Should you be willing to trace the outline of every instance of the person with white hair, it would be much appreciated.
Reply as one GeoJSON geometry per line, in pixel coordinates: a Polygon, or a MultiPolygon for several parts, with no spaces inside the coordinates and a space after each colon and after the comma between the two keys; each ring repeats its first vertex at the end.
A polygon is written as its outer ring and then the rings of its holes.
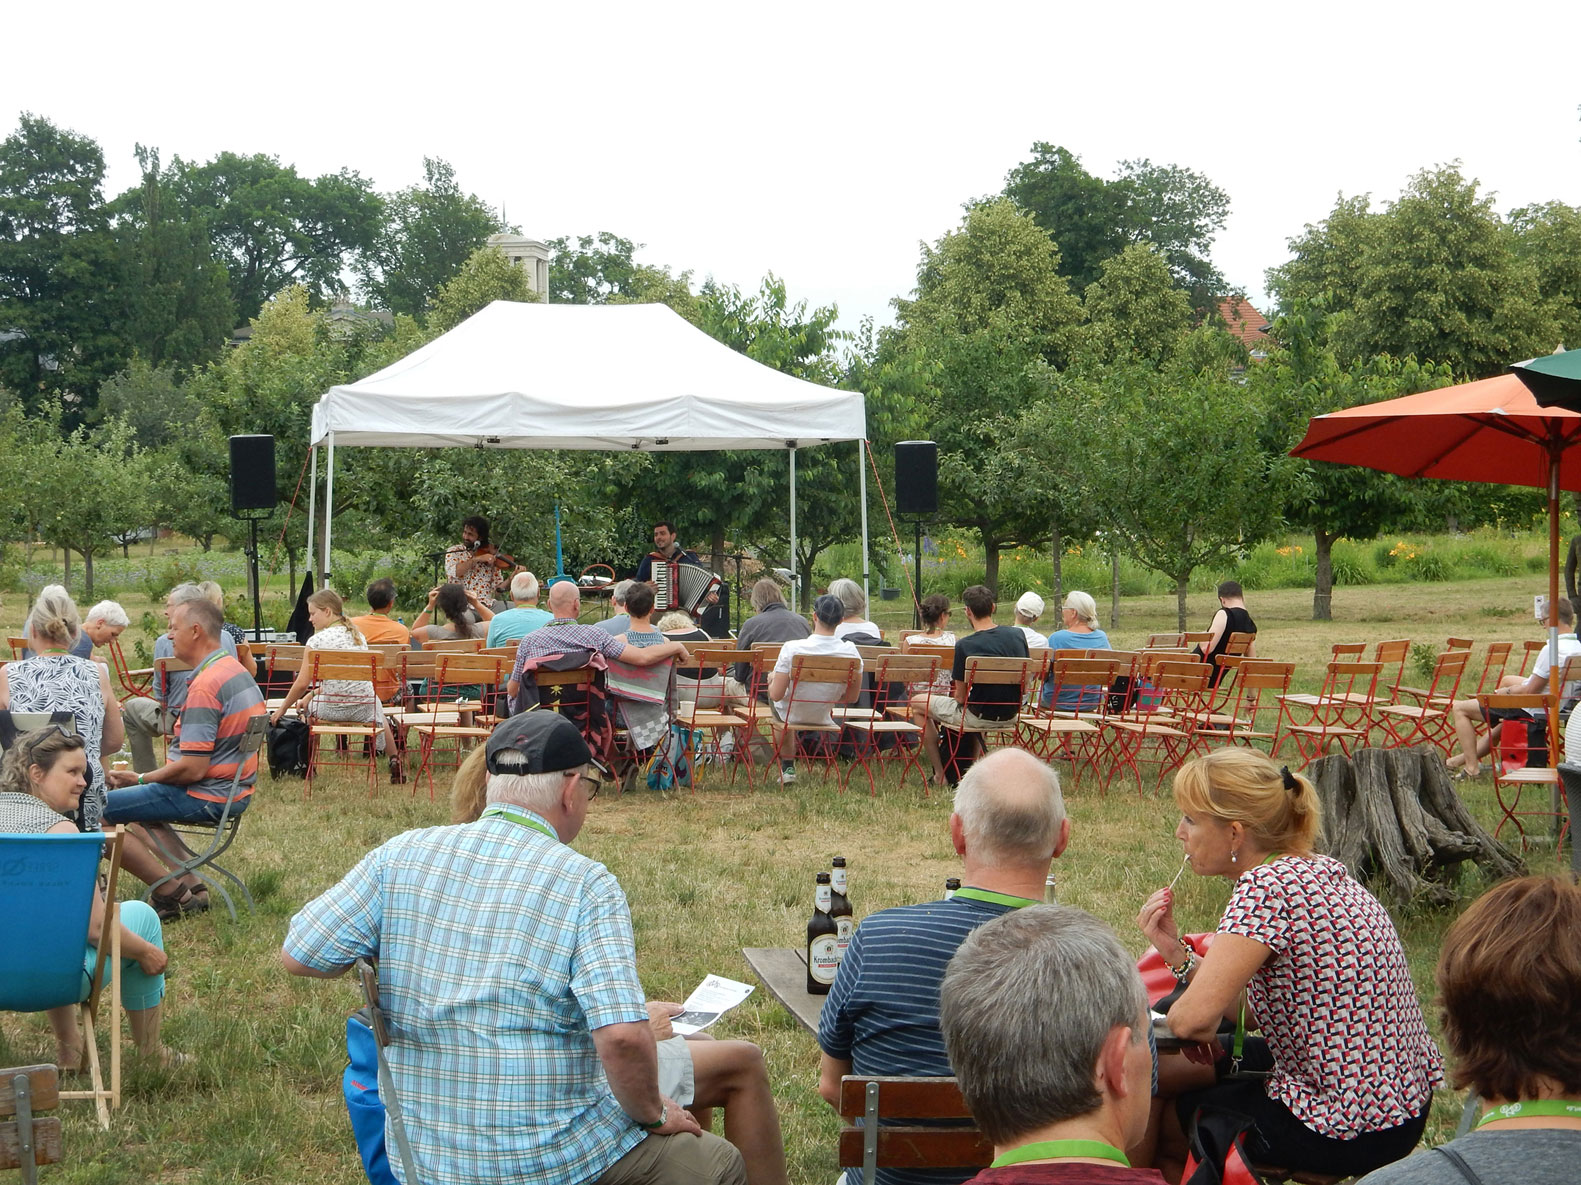
{"type": "MultiPolygon", "coordinates": [[[[976,763],[960,780],[949,825],[949,838],[962,863],[962,886],[951,899],[890,908],[867,916],[855,932],[821,1012],[818,1036],[821,1052],[819,1094],[836,1107],[844,1074],[946,1076],[953,1073],[939,1026],[939,988],[950,960],[972,930],[1014,911],[1041,902],[1051,861],[1067,848],[1070,830],[1055,769],[1024,750],[1004,747],[976,763]]],[[[963,1181],[971,1172],[929,1175],[933,1182],[963,1181]]],[[[847,1185],[865,1185],[858,1170],[846,1170],[847,1185]]],[[[877,1185],[895,1182],[893,1171],[879,1170],[877,1185]]]]}
{"type": "Polygon", "coordinates": [[[849,578],[837,578],[829,583],[827,595],[839,598],[844,608],[843,620],[835,628],[834,637],[841,638],[854,634],[867,635],[876,640],[882,638],[882,632],[878,626],[867,618],[868,602],[861,585],[849,578]]]}
{"type": "Polygon", "coordinates": [[[521,637],[547,624],[553,618],[549,612],[538,607],[541,583],[532,571],[521,570],[512,577],[509,588],[512,607],[497,614],[490,620],[486,645],[491,648],[517,642],[521,637]]]}
{"type": "Polygon", "coordinates": [[[1043,598],[1036,592],[1028,590],[1017,600],[1014,610],[1014,624],[1025,636],[1029,650],[1050,648],[1048,638],[1034,627],[1044,611],[1045,605],[1043,598]]]}
{"type": "MultiPolygon", "coordinates": [[[[127,613],[119,603],[111,600],[100,600],[81,617],[79,637],[69,650],[72,655],[83,658],[92,658],[95,646],[105,646],[119,638],[130,623],[127,613]]],[[[30,646],[24,652],[23,658],[34,657],[34,652],[30,646]]]]}
{"type": "MultiPolygon", "coordinates": [[[[1053,651],[1086,649],[1107,650],[1112,648],[1105,631],[1099,627],[1096,602],[1089,593],[1073,589],[1065,598],[1061,610],[1062,627],[1048,636],[1048,646],[1053,651]]],[[[1066,710],[1096,706],[1081,699],[1082,691],[1074,689],[1060,690],[1058,707],[1066,710]]],[[[1054,691],[1052,679],[1045,685],[1042,698],[1043,706],[1047,707],[1053,704],[1054,691]]]]}
{"type": "Polygon", "coordinates": [[[387,1053],[399,1085],[414,1160],[429,1185],[495,1185],[524,1180],[659,1184],[674,1181],[747,1185],[741,1152],[708,1132],[660,1088],[656,1043],[637,970],[630,912],[622,887],[603,865],[571,849],[601,783],[587,743],[570,719],[548,711],[519,714],[498,726],[485,744],[487,806],[476,822],[404,832],[365,856],[340,883],[303,907],[290,923],[282,958],[289,973],[318,978],[342,976],[358,959],[378,959],[381,999],[392,1037],[387,1053]]]}
{"type": "Polygon", "coordinates": [[[614,612],[611,616],[594,624],[599,628],[616,637],[623,637],[630,627],[630,616],[626,609],[631,588],[639,582],[627,579],[617,582],[611,589],[611,605],[614,612]]]}

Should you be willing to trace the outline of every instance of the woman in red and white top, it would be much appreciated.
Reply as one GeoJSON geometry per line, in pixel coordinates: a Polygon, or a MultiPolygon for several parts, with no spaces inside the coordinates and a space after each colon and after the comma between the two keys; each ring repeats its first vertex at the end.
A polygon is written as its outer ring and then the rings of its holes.
{"type": "Polygon", "coordinates": [[[1409,1154],[1424,1130],[1433,1089],[1443,1083],[1442,1058],[1429,1036],[1397,931],[1384,907],[1334,859],[1313,852],[1321,829],[1321,808],[1311,783],[1254,750],[1227,747],[1185,764],[1176,775],[1173,792],[1184,815],[1176,831],[1195,874],[1229,878],[1233,892],[1207,954],[1203,957],[1179,940],[1170,888],[1150,895],[1138,918],[1140,928],[1186,988],[1167,1013],[1175,1035],[1201,1044],[1188,1052],[1185,1065],[1161,1066],[1160,1093],[1178,1095],[1160,1130],[1160,1168],[1184,1157],[1183,1129],[1204,1102],[1242,1113],[1257,1124],[1246,1136],[1251,1159],[1323,1174],[1358,1175],[1409,1154]],[[1225,1018],[1235,1025],[1235,1034],[1221,1041],[1218,1029],[1225,1018]],[[1230,1077],[1235,1071],[1270,1071],[1266,1078],[1230,1077]]]}

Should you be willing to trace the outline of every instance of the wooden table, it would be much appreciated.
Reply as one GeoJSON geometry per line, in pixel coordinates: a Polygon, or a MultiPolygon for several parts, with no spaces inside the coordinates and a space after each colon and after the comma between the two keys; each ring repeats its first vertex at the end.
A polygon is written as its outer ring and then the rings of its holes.
{"type": "MultiPolygon", "coordinates": [[[[806,959],[804,950],[788,948],[743,948],[744,958],[758,979],[773,998],[777,1000],[808,1033],[816,1036],[819,1020],[826,996],[809,993],[806,989],[806,959]]],[[[1153,1020],[1154,1038],[1160,1052],[1178,1051],[1185,1043],[1173,1033],[1161,1017],[1153,1020]]]]}
{"type": "Polygon", "coordinates": [[[808,1033],[816,1035],[822,1009],[826,996],[809,993],[806,989],[807,970],[805,952],[799,949],[783,948],[743,948],[743,954],[747,963],[765,988],[794,1018],[808,1033]]]}

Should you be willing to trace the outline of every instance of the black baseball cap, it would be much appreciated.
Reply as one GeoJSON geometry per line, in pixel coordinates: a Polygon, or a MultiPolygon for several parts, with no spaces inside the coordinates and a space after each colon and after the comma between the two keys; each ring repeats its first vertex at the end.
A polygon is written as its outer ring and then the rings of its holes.
{"type": "Polygon", "coordinates": [[[552,710],[537,709],[514,716],[497,726],[486,742],[486,769],[493,774],[532,774],[561,772],[592,764],[600,768],[580,730],[572,721],[552,710]]]}

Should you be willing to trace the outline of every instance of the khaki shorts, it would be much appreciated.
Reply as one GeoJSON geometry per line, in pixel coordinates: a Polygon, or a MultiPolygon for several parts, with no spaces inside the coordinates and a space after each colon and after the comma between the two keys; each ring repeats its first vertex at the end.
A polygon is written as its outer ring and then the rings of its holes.
{"type": "Polygon", "coordinates": [[[966,728],[976,731],[995,732],[1015,729],[1019,723],[1015,717],[1005,720],[991,720],[982,718],[967,710],[952,696],[930,695],[928,699],[928,712],[931,719],[942,726],[955,730],[966,728]]]}

